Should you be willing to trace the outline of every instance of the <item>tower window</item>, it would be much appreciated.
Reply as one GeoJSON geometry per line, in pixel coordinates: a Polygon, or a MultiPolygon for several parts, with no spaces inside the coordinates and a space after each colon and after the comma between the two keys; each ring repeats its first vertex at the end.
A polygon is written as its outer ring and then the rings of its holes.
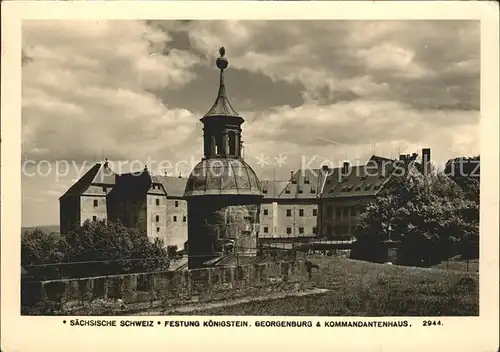
{"type": "Polygon", "coordinates": [[[229,153],[229,155],[236,155],[236,136],[235,132],[231,131],[228,134],[229,153]]]}
{"type": "Polygon", "coordinates": [[[94,207],[98,207],[98,200],[93,200],[93,205],[94,207]]]}

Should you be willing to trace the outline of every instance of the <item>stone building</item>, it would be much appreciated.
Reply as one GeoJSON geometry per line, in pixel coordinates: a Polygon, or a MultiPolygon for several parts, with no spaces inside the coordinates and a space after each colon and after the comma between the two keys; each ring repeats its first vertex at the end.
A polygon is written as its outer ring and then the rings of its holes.
{"type": "Polygon", "coordinates": [[[187,179],[176,177],[151,175],[147,169],[139,172],[123,174],[116,174],[106,162],[95,165],[60,197],[60,231],[64,234],[73,226],[82,224],[86,220],[95,221],[107,219],[111,221],[121,221],[125,226],[141,229],[150,239],[159,238],[163,239],[166,246],[175,245],[181,250],[187,238],[187,211],[186,202],[182,197],[187,179]]]}
{"type": "Polygon", "coordinates": [[[241,153],[242,145],[242,125],[245,121],[232,107],[227,97],[224,79],[224,71],[229,65],[222,47],[216,64],[220,72],[220,81],[217,97],[212,107],[200,120],[203,124],[204,157],[192,171],[188,179],[184,195],[188,206],[188,269],[198,268],[208,265],[229,264],[235,257],[237,261],[256,256],[260,204],[262,197],[258,178],[250,166],[244,161],[241,153]]]}
{"type": "Polygon", "coordinates": [[[60,232],[64,234],[74,225],[81,225],[86,220],[96,221],[97,220],[107,219],[108,215],[108,195],[111,190],[116,184],[116,174],[112,171],[107,162],[102,163],[97,163],[73,185],[59,198],[60,208],[60,232]]]}
{"type": "Polygon", "coordinates": [[[430,160],[430,150],[426,147],[422,152],[423,160],[419,163],[417,154],[407,155],[401,155],[398,161],[373,155],[365,165],[351,165],[345,161],[341,167],[330,169],[325,169],[328,173],[321,195],[320,219],[321,237],[343,240],[351,239],[360,220],[360,216],[369,204],[378,196],[390,192],[398,192],[392,187],[394,178],[404,174],[411,167],[417,167],[420,173],[425,170],[420,167],[430,160]]]}
{"type": "Polygon", "coordinates": [[[319,216],[320,197],[325,183],[326,173],[319,169],[304,169],[291,174],[290,180],[286,181],[262,181],[261,185],[264,196],[261,207],[260,220],[261,218],[259,237],[264,239],[283,238],[294,238],[298,237],[307,238],[313,238],[318,236],[320,227],[319,216]]]}

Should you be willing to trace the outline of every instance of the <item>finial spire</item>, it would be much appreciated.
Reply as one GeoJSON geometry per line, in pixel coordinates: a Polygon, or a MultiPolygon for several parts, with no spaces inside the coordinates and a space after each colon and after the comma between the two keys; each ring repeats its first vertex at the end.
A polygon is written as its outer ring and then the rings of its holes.
{"type": "Polygon", "coordinates": [[[217,58],[216,62],[216,66],[220,71],[220,80],[218,92],[216,100],[214,104],[208,112],[203,117],[212,116],[219,116],[223,115],[234,116],[239,116],[229,102],[226,91],[224,79],[224,71],[228,66],[228,61],[225,55],[226,51],[224,47],[220,47],[219,50],[220,57],[217,58]]]}

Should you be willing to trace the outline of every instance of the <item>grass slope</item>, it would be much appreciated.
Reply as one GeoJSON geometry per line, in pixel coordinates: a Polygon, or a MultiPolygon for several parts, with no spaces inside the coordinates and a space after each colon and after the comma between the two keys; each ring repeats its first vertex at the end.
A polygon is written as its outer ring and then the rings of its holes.
{"type": "Polygon", "coordinates": [[[325,293],[312,296],[290,297],[260,302],[251,302],[238,305],[190,313],[197,315],[252,315],[333,316],[478,316],[479,310],[478,273],[407,267],[378,264],[339,258],[318,256],[310,259],[321,267],[313,272],[312,283],[314,287],[330,289],[325,293]]]}

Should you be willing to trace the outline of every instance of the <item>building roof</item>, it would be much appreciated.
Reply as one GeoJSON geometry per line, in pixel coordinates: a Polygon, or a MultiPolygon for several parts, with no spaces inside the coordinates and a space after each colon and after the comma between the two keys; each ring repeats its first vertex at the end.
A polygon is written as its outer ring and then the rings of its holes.
{"type": "Polygon", "coordinates": [[[79,196],[83,194],[91,185],[109,185],[111,186],[116,184],[116,178],[117,174],[110,168],[107,162],[102,163],[97,163],[92,167],[62,195],[60,198],[72,196],[79,196]]]}
{"type": "Polygon", "coordinates": [[[257,176],[251,167],[241,159],[223,158],[212,158],[203,160],[195,166],[188,179],[186,186],[184,195],[185,197],[215,195],[243,195],[262,196],[259,180],[257,176]]]}
{"type": "Polygon", "coordinates": [[[157,184],[161,184],[165,190],[167,197],[183,197],[187,182],[188,178],[183,178],[170,176],[158,175],[154,175],[150,177],[152,178],[152,182],[157,184]]]}
{"type": "MultiPolygon", "coordinates": [[[[265,199],[294,200],[301,199],[334,198],[338,198],[362,196],[376,196],[388,183],[390,178],[393,176],[395,168],[401,161],[395,160],[374,155],[363,165],[349,165],[344,171],[343,167],[300,170],[292,174],[289,181],[271,181],[267,180],[261,181],[261,186],[265,199]]],[[[419,171],[422,164],[414,163],[414,164],[419,171]]]]}

